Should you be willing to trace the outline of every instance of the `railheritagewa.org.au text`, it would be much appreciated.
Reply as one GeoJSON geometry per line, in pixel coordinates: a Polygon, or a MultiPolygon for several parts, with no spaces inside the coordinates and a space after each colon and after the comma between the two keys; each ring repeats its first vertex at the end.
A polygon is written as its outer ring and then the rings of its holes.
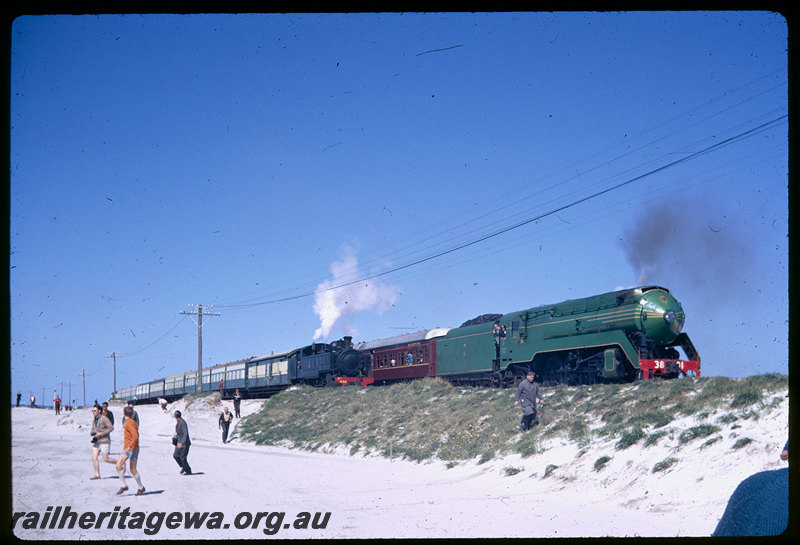
{"type": "Polygon", "coordinates": [[[123,508],[116,506],[112,511],[92,512],[94,511],[76,512],[69,506],[48,506],[44,512],[36,511],[19,511],[12,514],[11,529],[20,537],[20,530],[48,530],[81,529],[138,530],[147,535],[155,535],[164,530],[192,529],[225,530],[261,529],[265,535],[274,535],[283,530],[325,529],[330,521],[331,512],[300,512],[292,517],[281,511],[240,512],[230,519],[220,512],[174,512],[155,511],[151,512],[133,511],[128,507],[123,508]]]}

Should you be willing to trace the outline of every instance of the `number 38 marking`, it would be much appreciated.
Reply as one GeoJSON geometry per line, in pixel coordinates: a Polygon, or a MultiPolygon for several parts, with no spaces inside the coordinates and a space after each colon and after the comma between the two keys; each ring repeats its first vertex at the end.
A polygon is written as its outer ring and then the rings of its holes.
{"type": "MultiPolygon", "coordinates": [[[[666,366],[666,361],[664,360],[655,360],[654,363],[654,369],[660,369],[664,370],[666,366]]],[[[679,367],[682,371],[684,368],[684,361],[677,360],[676,362],[679,366],[679,367]]]]}

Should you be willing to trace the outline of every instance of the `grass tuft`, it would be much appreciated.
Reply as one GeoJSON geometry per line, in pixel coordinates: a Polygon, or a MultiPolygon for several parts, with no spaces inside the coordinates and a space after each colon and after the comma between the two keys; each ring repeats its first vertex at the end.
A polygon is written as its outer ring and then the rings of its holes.
{"type": "Polygon", "coordinates": [[[674,465],[678,462],[678,458],[670,457],[654,465],[652,469],[652,473],[656,473],[665,470],[674,465]]]}
{"type": "Polygon", "coordinates": [[[703,425],[695,426],[682,432],[679,437],[679,443],[684,444],[698,438],[706,437],[721,430],[718,426],[703,424],[703,425]]]}
{"type": "Polygon", "coordinates": [[[598,472],[603,469],[612,458],[606,455],[605,455],[596,460],[593,467],[594,467],[594,471],[598,472]]]}
{"type": "Polygon", "coordinates": [[[554,470],[558,469],[558,466],[557,466],[553,464],[549,464],[545,469],[545,470],[544,474],[542,478],[546,478],[550,476],[554,470]]]}

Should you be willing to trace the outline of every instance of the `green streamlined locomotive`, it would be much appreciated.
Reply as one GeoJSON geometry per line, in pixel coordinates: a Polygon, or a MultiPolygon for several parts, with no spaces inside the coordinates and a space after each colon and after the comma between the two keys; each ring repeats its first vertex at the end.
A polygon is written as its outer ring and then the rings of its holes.
{"type": "Polygon", "coordinates": [[[542,385],[564,384],[587,384],[617,381],[622,382],[655,377],[672,378],[689,374],[700,377],[700,359],[687,334],[682,332],[685,316],[681,305],[666,288],[648,285],[511,313],[498,318],[499,332],[492,322],[452,329],[436,339],[435,374],[453,383],[474,384],[479,383],[506,386],[518,383],[528,369],[533,369],[542,385]]]}

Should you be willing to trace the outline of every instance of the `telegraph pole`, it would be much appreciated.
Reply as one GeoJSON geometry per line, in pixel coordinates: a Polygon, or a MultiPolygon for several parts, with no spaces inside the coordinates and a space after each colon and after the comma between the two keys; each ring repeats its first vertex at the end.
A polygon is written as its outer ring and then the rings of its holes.
{"type": "MultiPolygon", "coordinates": [[[[198,367],[196,383],[196,390],[198,393],[202,391],[202,318],[204,314],[204,309],[203,305],[198,304],[196,312],[181,311],[180,314],[188,315],[192,316],[196,315],[198,319],[196,323],[198,328],[198,367]]],[[[220,316],[220,312],[213,313],[206,311],[205,316],[220,316]]],[[[211,304],[207,308],[208,309],[212,308],[211,304]]]]}
{"type": "MultiPolygon", "coordinates": [[[[116,358],[118,354],[115,353],[117,352],[113,352],[105,358],[113,358],[113,387],[112,398],[116,398],[116,393],[117,389],[116,386],[116,358]]],[[[119,354],[120,357],[123,357],[123,354],[119,354]]]]}
{"type": "Polygon", "coordinates": [[[83,405],[81,406],[85,407],[86,406],[85,389],[85,378],[86,374],[84,369],[81,373],[82,374],[78,375],[82,377],[83,393],[83,405]]]}

